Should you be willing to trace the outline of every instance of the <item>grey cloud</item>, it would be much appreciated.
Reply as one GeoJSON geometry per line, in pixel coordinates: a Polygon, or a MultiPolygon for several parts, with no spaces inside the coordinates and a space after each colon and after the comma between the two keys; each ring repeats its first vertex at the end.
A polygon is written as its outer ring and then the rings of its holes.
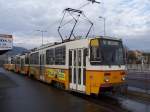
{"type": "MultiPolygon", "coordinates": [[[[32,38],[38,40],[40,44],[40,33],[35,31],[35,30],[39,29],[43,29],[49,31],[44,34],[46,39],[54,41],[59,39],[58,35],[57,30],[60,20],[62,16],[62,12],[64,8],[69,7],[76,8],[80,6],[80,4],[83,4],[87,1],[85,0],[33,0],[1,0],[0,3],[0,33],[12,33],[16,38],[14,43],[21,42],[25,42],[29,40],[32,42],[32,38]]],[[[106,27],[107,35],[112,36],[119,37],[123,38],[125,42],[129,47],[134,48],[138,48],[147,49],[150,47],[148,43],[150,39],[149,36],[149,30],[150,26],[149,22],[150,15],[150,11],[148,7],[150,4],[149,0],[134,0],[130,1],[122,0],[111,0],[103,1],[99,0],[102,2],[100,5],[92,5],[92,4],[88,6],[83,9],[91,21],[92,20],[95,24],[94,29],[92,29],[91,35],[103,35],[103,21],[98,18],[100,16],[106,17],[106,27]],[[135,39],[137,44],[134,44],[134,39],[135,39]],[[148,44],[142,44],[146,42],[148,44]],[[147,41],[143,40],[146,39],[147,41]]],[[[87,30],[88,24],[83,23],[78,27],[76,27],[80,29],[75,32],[81,34],[87,30]]],[[[71,27],[71,25],[64,29],[64,35],[66,35],[71,27]]],[[[32,45],[26,45],[31,46],[32,45]]]]}

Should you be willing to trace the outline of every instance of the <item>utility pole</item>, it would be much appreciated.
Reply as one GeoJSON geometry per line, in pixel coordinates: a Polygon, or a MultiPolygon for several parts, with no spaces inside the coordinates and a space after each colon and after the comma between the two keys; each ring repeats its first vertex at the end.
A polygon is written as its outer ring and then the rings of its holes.
{"type": "Polygon", "coordinates": [[[43,40],[44,32],[48,32],[45,30],[37,30],[35,31],[41,32],[42,36],[42,46],[43,44],[43,40]]]}
{"type": "Polygon", "coordinates": [[[99,18],[103,19],[104,23],[104,36],[106,36],[106,18],[101,16],[99,18]]]}

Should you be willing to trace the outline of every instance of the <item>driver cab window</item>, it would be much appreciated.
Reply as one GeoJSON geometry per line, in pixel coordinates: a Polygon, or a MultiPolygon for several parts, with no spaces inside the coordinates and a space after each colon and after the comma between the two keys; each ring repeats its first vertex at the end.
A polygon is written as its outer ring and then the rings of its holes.
{"type": "Polygon", "coordinates": [[[101,60],[100,46],[99,40],[97,39],[92,39],[90,45],[90,50],[91,48],[90,52],[91,56],[90,57],[90,61],[93,62],[100,62],[101,60]]]}

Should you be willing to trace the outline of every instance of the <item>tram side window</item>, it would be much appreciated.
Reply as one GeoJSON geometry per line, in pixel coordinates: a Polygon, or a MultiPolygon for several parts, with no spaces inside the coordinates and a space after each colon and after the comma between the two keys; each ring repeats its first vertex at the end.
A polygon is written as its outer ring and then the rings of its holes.
{"type": "Polygon", "coordinates": [[[21,59],[21,66],[25,65],[24,64],[24,59],[21,59]]]}
{"type": "Polygon", "coordinates": [[[66,51],[66,47],[64,46],[59,47],[55,48],[55,64],[58,65],[65,65],[66,51]]]}
{"type": "Polygon", "coordinates": [[[16,63],[19,64],[20,64],[20,58],[17,58],[16,63]]]}
{"type": "Polygon", "coordinates": [[[11,62],[11,64],[15,64],[15,61],[12,57],[11,62]]]}
{"type": "Polygon", "coordinates": [[[36,53],[31,54],[30,60],[30,64],[39,64],[39,53],[38,52],[36,53]]]}
{"type": "Polygon", "coordinates": [[[51,65],[53,65],[55,63],[55,59],[54,56],[55,58],[54,53],[54,49],[50,49],[46,51],[46,64],[51,65]]]}
{"type": "Polygon", "coordinates": [[[25,64],[29,64],[29,57],[27,55],[25,58],[25,64]]]}

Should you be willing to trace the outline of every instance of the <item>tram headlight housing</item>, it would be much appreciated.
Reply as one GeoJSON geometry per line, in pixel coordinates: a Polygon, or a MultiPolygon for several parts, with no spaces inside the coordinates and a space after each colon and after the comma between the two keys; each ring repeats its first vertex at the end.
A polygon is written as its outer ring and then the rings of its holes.
{"type": "Polygon", "coordinates": [[[105,82],[109,82],[109,77],[105,77],[104,80],[105,82]]]}
{"type": "Polygon", "coordinates": [[[126,74],[125,76],[126,72],[122,71],[124,72],[121,72],[121,76],[122,74],[121,80],[124,81],[126,80],[126,74]]]}
{"type": "Polygon", "coordinates": [[[110,80],[110,73],[105,73],[104,76],[104,82],[109,82],[110,80]]]}
{"type": "Polygon", "coordinates": [[[123,81],[127,80],[126,79],[125,75],[124,77],[123,75],[121,79],[123,80],[121,81],[123,81]]]}

